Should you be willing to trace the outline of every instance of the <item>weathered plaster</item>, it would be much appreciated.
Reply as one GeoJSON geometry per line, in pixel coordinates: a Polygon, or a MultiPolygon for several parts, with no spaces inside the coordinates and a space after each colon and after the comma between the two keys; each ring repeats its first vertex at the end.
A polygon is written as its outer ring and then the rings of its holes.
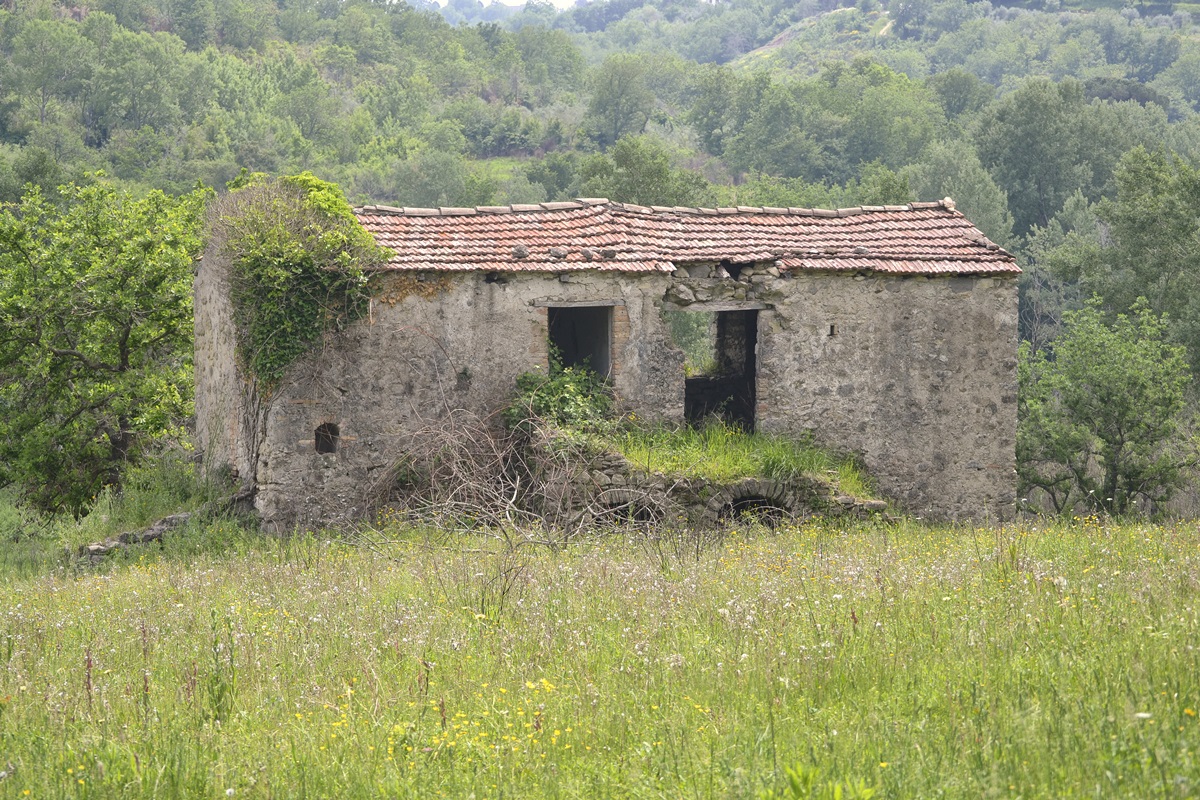
{"type": "Polygon", "coordinates": [[[646,419],[680,422],[684,413],[683,355],[672,345],[660,312],[665,304],[697,310],[758,310],[757,428],[768,432],[811,435],[823,445],[859,455],[884,492],[910,511],[939,518],[1009,517],[1013,509],[1016,408],[1016,287],[1013,279],[896,277],[802,274],[792,278],[766,267],[736,280],[724,278],[602,273],[514,274],[490,281],[479,271],[427,276],[428,291],[392,293],[373,303],[370,315],[297,365],[265,407],[257,448],[245,442],[254,427],[241,378],[232,365],[232,325],[220,283],[202,270],[197,282],[197,428],[209,467],[226,462],[257,482],[256,506],[266,522],[277,527],[334,522],[362,515],[371,491],[401,454],[405,437],[455,407],[487,414],[505,405],[521,372],[547,368],[547,307],[589,303],[613,306],[612,384],[621,404],[646,419]],[[316,454],[313,434],[321,423],[337,424],[341,436],[336,454],[316,454]]]}

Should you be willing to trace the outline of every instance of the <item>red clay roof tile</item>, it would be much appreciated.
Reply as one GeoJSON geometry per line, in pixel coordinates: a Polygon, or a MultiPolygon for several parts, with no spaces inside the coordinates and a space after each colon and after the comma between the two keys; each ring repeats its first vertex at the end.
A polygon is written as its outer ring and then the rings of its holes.
{"type": "Polygon", "coordinates": [[[383,269],[435,271],[563,271],[672,272],[677,264],[705,261],[777,261],[781,268],[796,271],[862,271],[904,274],[969,274],[1014,275],[1020,272],[1013,257],[990,241],[947,201],[899,206],[872,206],[835,210],[759,207],[709,209],[635,206],[593,198],[576,201],[494,207],[426,209],[368,206],[356,210],[360,223],[394,254],[383,269]]]}

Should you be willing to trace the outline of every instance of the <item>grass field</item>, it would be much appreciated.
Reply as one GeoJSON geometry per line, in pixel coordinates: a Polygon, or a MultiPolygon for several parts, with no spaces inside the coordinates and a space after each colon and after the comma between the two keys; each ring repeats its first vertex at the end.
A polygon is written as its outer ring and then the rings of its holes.
{"type": "Polygon", "coordinates": [[[451,539],[410,531],[383,531],[355,544],[311,538],[261,539],[228,523],[212,523],[166,545],[92,569],[62,563],[0,580],[0,797],[358,797],[375,796],[520,797],[1192,797],[1200,793],[1200,679],[1197,591],[1200,580],[1200,537],[1195,524],[1110,526],[1081,519],[1070,525],[974,528],[812,523],[778,533],[740,531],[701,547],[692,540],[611,536],[578,542],[555,552],[530,545],[502,552],[490,539],[451,539]]]}

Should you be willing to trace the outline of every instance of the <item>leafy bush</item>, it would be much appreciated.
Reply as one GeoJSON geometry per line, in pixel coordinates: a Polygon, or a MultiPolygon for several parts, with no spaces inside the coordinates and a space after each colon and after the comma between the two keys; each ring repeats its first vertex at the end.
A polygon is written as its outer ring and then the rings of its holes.
{"type": "Polygon", "coordinates": [[[597,430],[612,418],[612,395],[605,381],[593,371],[584,367],[562,367],[552,370],[550,375],[533,372],[523,374],[517,378],[517,397],[504,413],[505,422],[512,428],[526,427],[530,420],[540,419],[559,426],[584,430],[597,430]]]}

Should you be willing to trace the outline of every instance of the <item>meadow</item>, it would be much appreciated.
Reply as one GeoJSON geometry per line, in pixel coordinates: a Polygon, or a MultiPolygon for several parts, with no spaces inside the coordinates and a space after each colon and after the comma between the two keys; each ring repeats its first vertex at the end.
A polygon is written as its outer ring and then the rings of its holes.
{"type": "Polygon", "coordinates": [[[0,594],[0,797],[1024,797],[1190,797],[1200,793],[1200,666],[1197,662],[1200,535],[1195,524],[1113,524],[1086,519],[986,527],[931,527],[917,521],[841,523],[816,520],[778,531],[742,528],[715,539],[685,533],[596,535],[555,549],[396,527],[351,537],[263,537],[226,520],[198,524],[166,543],[89,567],[61,559],[7,570],[0,594]]]}

